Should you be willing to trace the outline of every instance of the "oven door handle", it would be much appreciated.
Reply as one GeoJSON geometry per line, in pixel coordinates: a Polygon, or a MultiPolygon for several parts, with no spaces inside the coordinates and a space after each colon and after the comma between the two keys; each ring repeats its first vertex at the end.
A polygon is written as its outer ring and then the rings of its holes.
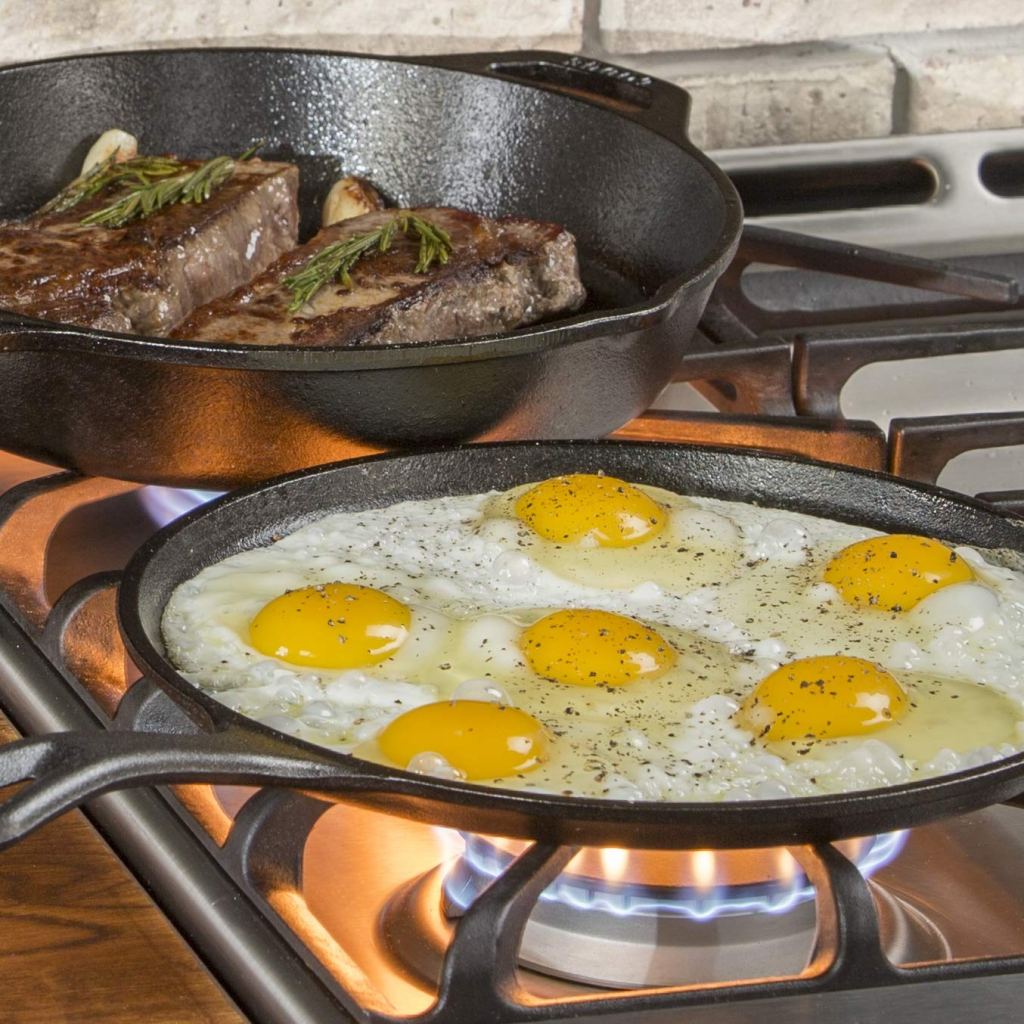
{"type": "Polygon", "coordinates": [[[351,791],[379,787],[380,781],[361,769],[359,760],[323,753],[298,751],[293,741],[231,726],[215,733],[181,734],[94,730],[54,733],[15,741],[0,748],[0,789],[21,782],[26,783],[0,805],[0,850],[10,846],[48,822],[88,800],[114,790],[154,784],[197,782],[233,784],[281,785],[351,791]]]}

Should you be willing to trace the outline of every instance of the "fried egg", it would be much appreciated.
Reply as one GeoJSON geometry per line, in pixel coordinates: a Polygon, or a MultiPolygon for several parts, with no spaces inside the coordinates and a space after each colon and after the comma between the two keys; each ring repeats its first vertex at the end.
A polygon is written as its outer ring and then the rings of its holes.
{"type": "Polygon", "coordinates": [[[168,654],[187,678],[230,707],[280,731],[356,756],[440,777],[546,792],[636,800],[723,800],[815,795],[898,783],[1004,758],[1024,746],[1024,577],[972,550],[921,537],[893,535],[796,513],[668,492],[598,474],[573,474],[499,493],[451,497],[325,517],[264,548],[244,552],[207,568],[174,591],[162,625],[168,654]]]}
{"type": "Polygon", "coordinates": [[[287,591],[263,606],[249,624],[250,644],[262,653],[292,664],[331,669],[357,668],[375,664],[393,655],[409,636],[411,613],[407,606],[380,590],[359,585],[333,582],[287,591]]]}
{"type": "Polygon", "coordinates": [[[760,681],[741,706],[737,719],[770,749],[789,759],[850,747],[859,737],[876,734],[903,759],[926,760],[942,748],[974,749],[1012,744],[1016,739],[1017,710],[1012,702],[994,690],[968,683],[890,672],[864,659],[842,655],[829,655],[796,660],[780,667],[760,681]]]}
{"type": "Polygon", "coordinates": [[[571,474],[515,489],[489,501],[478,529],[483,536],[522,553],[527,559],[565,579],[589,586],[620,590],[650,583],[671,591],[685,585],[692,590],[743,571],[743,551],[738,530],[728,518],[699,507],[691,500],[659,488],[641,488],[613,477],[593,474],[571,474]]]}
{"type": "Polygon", "coordinates": [[[377,748],[384,758],[395,764],[426,773],[437,774],[446,768],[451,769],[449,777],[472,780],[485,780],[525,773],[547,759],[548,734],[538,720],[527,713],[503,703],[457,699],[423,705],[396,718],[384,728],[377,738],[377,748]]]}
{"type": "Polygon", "coordinates": [[[914,608],[918,603],[950,585],[972,581],[974,574],[967,563],[949,547],[934,539],[912,535],[898,534],[869,538],[844,548],[829,561],[823,573],[823,580],[834,587],[845,601],[860,608],[876,607],[886,611],[900,612],[914,608]]]}

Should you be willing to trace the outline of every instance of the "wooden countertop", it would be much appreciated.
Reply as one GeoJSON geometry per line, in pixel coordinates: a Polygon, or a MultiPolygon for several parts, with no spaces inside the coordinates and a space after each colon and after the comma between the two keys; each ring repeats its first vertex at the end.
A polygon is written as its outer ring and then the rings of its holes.
{"type": "MultiPolygon", "coordinates": [[[[140,886],[81,814],[73,811],[0,854],[0,1018],[6,1024],[240,1024],[245,1020],[140,886]]],[[[16,736],[8,720],[0,714],[0,745],[16,736]]]]}

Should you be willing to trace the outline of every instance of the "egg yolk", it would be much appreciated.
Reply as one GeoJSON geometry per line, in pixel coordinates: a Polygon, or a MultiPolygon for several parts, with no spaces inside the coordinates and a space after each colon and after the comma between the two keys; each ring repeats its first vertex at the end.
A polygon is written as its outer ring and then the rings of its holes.
{"type": "Polygon", "coordinates": [[[887,725],[905,714],[908,701],[906,692],[892,675],[870,662],[856,657],[837,655],[801,659],[780,667],[762,680],[740,708],[740,723],[762,739],[773,741],[817,740],[867,734],[887,725]]]}
{"type": "Polygon", "coordinates": [[[543,726],[527,713],[518,709],[489,702],[457,700],[424,705],[405,713],[391,722],[378,737],[379,748],[390,761],[404,768],[418,755],[427,751],[439,754],[469,780],[496,778],[526,771],[537,766],[546,756],[548,738],[543,726]]]}
{"type": "Polygon", "coordinates": [[[537,675],[556,682],[579,686],[620,686],[639,679],[659,676],[676,664],[676,653],[673,647],[655,631],[634,619],[605,611],[566,609],[549,614],[525,629],[521,635],[520,646],[530,666],[537,675]]]}
{"type": "Polygon", "coordinates": [[[906,611],[937,590],[952,584],[974,580],[974,574],[968,564],[947,546],[938,541],[915,535],[894,534],[870,538],[846,547],[833,557],[824,571],[824,580],[836,587],[845,601],[856,606],[870,606],[890,611],[906,611]]]}
{"type": "Polygon", "coordinates": [[[541,537],[559,544],[576,543],[586,539],[602,547],[624,548],[645,542],[659,533],[667,522],[666,512],[659,504],[633,485],[613,477],[589,474],[571,474],[545,480],[523,493],[515,502],[515,515],[541,537]]]}
{"type": "Polygon", "coordinates": [[[250,639],[253,646],[262,653],[296,665],[337,669],[354,668],[378,663],[393,654],[407,637],[411,620],[409,607],[377,589],[344,583],[333,582],[290,591],[272,600],[259,611],[250,624],[250,639]]]}

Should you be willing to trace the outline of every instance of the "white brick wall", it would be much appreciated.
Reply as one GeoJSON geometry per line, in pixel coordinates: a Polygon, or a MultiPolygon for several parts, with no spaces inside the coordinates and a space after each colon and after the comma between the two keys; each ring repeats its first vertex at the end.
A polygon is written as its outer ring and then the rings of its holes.
{"type": "Polygon", "coordinates": [[[96,48],[109,49],[143,46],[248,43],[388,53],[427,53],[532,47],[577,50],[581,44],[583,0],[389,0],[144,0],[0,0],[0,62],[33,59],[96,48]]]}
{"type": "Polygon", "coordinates": [[[981,35],[967,39],[944,35],[894,40],[893,55],[908,72],[910,85],[907,126],[910,131],[924,133],[1024,126],[1024,31],[981,35]]]}
{"type": "Polygon", "coordinates": [[[708,148],[879,136],[898,130],[925,132],[1024,125],[1024,0],[515,0],[220,0],[0,0],[0,63],[106,49],[163,46],[225,44],[277,45],[402,54],[496,49],[547,48],[587,54],[665,77],[689,88],[694,96],[691,134],[708,148]]]}
{"type": "Polygon", "coordinates": [[[788,47],[740,61],[702,55],[683,61],[677,72],[662,67],[661,73],[690,91],[694,100],[689,131],[696,144],[708,148],[846,139],[887,135],[892,131],[893,97],[896,68],[887,51],[881,48],[837,49],[826,48],[798,51],[788,47]]]}
{"type": "Polygon", "coordinates": [[[601,41],[611,52],[637,52],[718,48],[840,39],[883,34],[1001,26],[1021,21],[1021,0],[602,0],[599,18],[601,41]]]}

